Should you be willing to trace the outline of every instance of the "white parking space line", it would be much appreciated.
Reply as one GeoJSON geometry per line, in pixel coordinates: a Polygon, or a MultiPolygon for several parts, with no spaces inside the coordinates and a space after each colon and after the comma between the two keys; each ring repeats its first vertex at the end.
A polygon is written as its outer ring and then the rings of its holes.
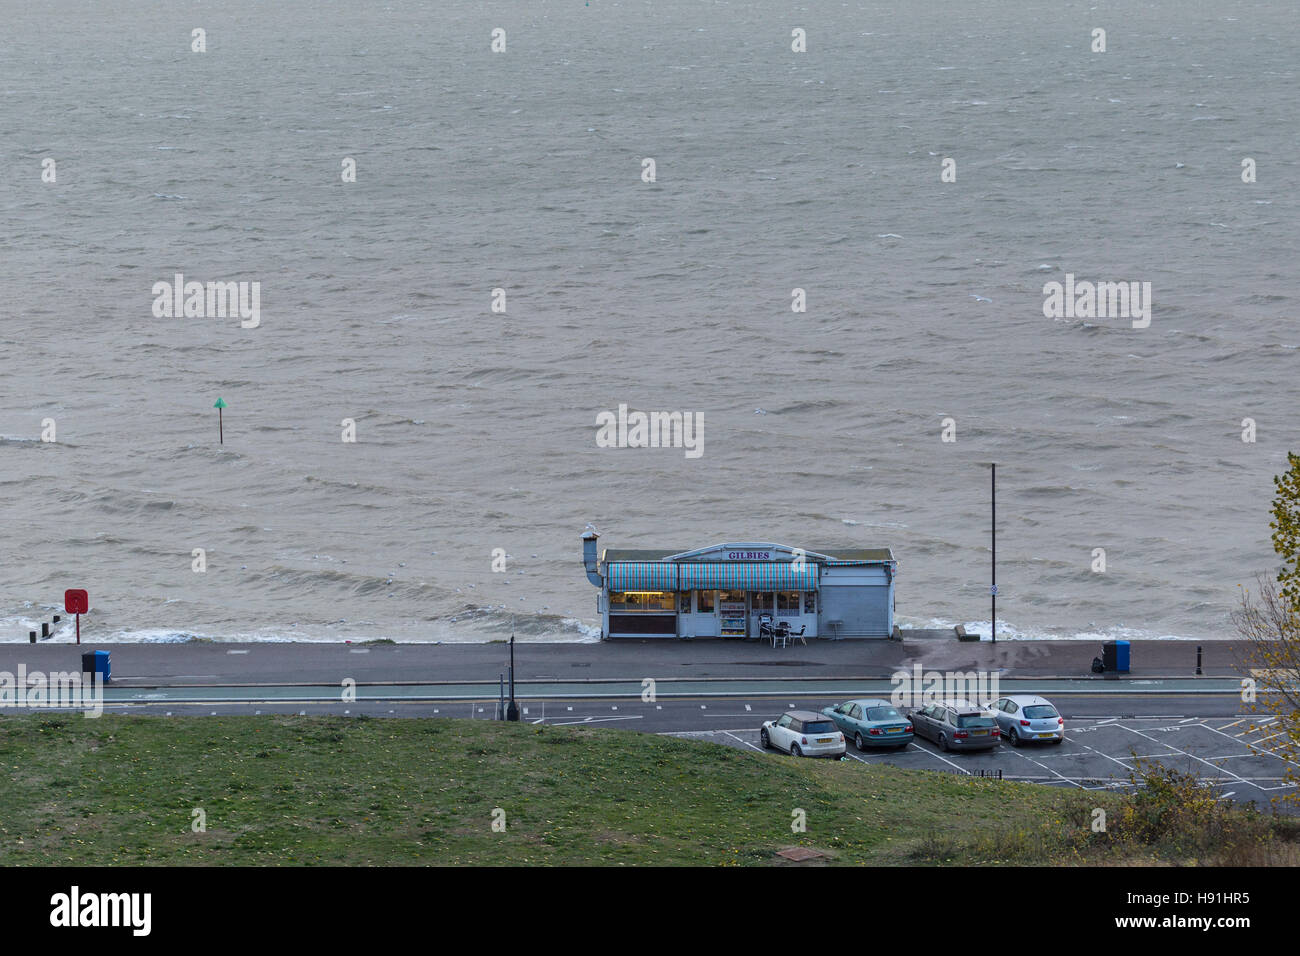
{"type": "Polygon", "coordinates": [[[970,774],[969,770],[943,756],[939,753],[918,745],[917,750],[921,752],[937,758],[947,764],[965,773],[970,774]]]}
{"type": "Polygon", "coordinates": [[[1081,743],[1080,745],[1092,753],[1118,764],[1127,771],[1132,770],[1128,766],[1118,759],[1097,749],[1081,743]]]}
{"type": "Polygon", "coordinates": [[[1253,753],[1247,753],[1243,754],[1233,754],[1210,757],[1204,758],[1207,760],[1215,760],[1238,759],[1260,756],[1259,754],[1253,753]]]}
{"type": "MultiPolygon", "coordinates": [[[[1162,744],[1187,758],[1204,764],[1215,769],[1218,773],[1226,775],[1242,783],[1254,786],[1251,782],[1235,774],[1196,755],[1169,744],[1162,744]]],[[[1133,728],[1121,725],[1126,730],[1152,742],[1161,743],[1148,735],[1133,728]]]]}
{"type": "Polygon", "coordinates": [[[753,727],[746,727],[734,729],[715,729],[695,731],[667,731],[655,732],[659,736],[692,737],[722,735],[729,735],[734,733],[753,732],[753,727]]]}
{"type": "Polygon", "coordinates": [[[579,720],[573,720],[553,721],[551,725],[556,726],[580,724],[613,721],[620,721],[642,719],[642,715],[622,715],[618,716],[608,716],[598,717],[588,716],[579,720]]]}
{"type": "MultiPolygon", "coordinates": [[[[1297,763],[1266,749],[1262,749],[1257,752],[1263,754],[1267,754],[1292,765],[1300,767],[1297,763]]],[[[1222,733],[1222,731],[1202,723],[1205,728],[1221,735],[1231,740],[1236,740],[1236,736],[1222,733]]]]}
{"type": "Polygon", "coordinates": [[[1044,764],[1030,757],[1019,749],[1012,747],[1009,752],[1038,766],[1048,771],[1056,777],[1073,785],[1080,786],[1078,784],[1044,764]]]}
{"type": "Polygon", "coordinates": [[[869,758],[877,758],[876,762],[889,763],[888,757],[900,755],[904,753],[919,752],[922,748],[909,746],[901,750],[857,751],[852,744],[846,744],[846,754],[853,757],[861,762],[870,764],[869,758]]]}
{"type": "Polygon", "coordinates": [[[726,735],[750,748],[763,753],[763,748],[744,739],[729,731],[722,732],[726,735]]]}

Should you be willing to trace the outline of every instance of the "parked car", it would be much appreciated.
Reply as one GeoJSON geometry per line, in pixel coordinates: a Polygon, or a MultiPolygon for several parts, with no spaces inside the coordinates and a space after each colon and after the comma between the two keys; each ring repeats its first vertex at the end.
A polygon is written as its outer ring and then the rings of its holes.
{"type": "Polygon", "coordinates": [[[823,708],[822,714],[830,717],[847,738],[852,739],[858,750],[863,751],[874,748],[905,747],[913,740],[913,726],[888,700],[877,698],[851,700],[835,706],[823,708]]]}
{"type": "Polygon", "coordinates": [[[823,756],[842,757],[846,752],[845,735],[837,729],[834,721],[821,714],[796,710],[786,712],[777,720],[764,722],[760,729],[760,740],[763,747],[784,750],[795,756],[823,756]]]}
{"type": "Polygon", "coordinates": [[[998,699],[991,705],[993,714],[1004,737],[1015,747],[1025,742],[1037,740],[1046,741],[1059,745],[1064,740],[1064,720],[1051,702],[1042,697],[1031,695],[1015,695],[998,699]]]}
{"type": "Polygon", "coordinates": [[[913,724],[915,733],[936,743],[944,750],[957,749],[963,750],[982,749],[996,747],[1000,741],[1000,730],[992,712],[965,700],[947,700],[909,711],[908,715],[913,724]]]}

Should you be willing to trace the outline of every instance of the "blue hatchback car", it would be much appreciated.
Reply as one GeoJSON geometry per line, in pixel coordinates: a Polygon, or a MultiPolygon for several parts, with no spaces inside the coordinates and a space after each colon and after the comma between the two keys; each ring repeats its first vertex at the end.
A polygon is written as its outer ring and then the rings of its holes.
{"type": "Polygon", "coordinates": [[[847,739],[852,739],[858,750],[863,751],[879,748],[904,748],[913,740],[913,727],[908,718],[901,714],[889,700],[876,698],[851,700],[822,710],[823,714],[830,717],[847,739]]]}

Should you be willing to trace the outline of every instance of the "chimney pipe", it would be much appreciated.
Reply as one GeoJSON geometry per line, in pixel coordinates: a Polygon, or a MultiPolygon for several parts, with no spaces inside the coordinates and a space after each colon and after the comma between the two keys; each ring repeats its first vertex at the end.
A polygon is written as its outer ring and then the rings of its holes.
{"type": "Polygon", "coordinates": [[[604,580],[598,571],[598,560],[597,541],[599,534],[593,531],[588,531],[582,535],[583,545],[583,560],[588,579],[594,586],[604,588],[604,580]]]}

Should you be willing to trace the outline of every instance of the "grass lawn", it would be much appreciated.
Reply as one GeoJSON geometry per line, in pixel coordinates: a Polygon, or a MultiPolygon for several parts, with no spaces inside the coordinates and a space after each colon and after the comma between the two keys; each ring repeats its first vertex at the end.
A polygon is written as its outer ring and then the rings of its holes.
{"type": "MultiPolygon", "coordinates": [[[[1163,848],[1091,832],[1089,822],[1098,806],[1119,820],[1130,797],[844,762],[803,760],[627,731],[442,719],[276,716],[177,717],[23,714],[0,717],[0,864],[289,864],[584,864],[628,865],[785,863],[775,852],[795,845],[814,848],[843,864],[1015,862],[1209,862],[1202,848],[1163,848]],[[796,808],[806,812],[806,832],[791,832],[796,808]],[[196,808],[206,815],[206,833],[191,829],[196,808]],[[493,812],[505,810],[505,832],[493,832],[493,812]]],[[[1297,832],[1286,822],[1263,820],[1249,830],[1254,844],[1294,853],[1297,832]]]]}

